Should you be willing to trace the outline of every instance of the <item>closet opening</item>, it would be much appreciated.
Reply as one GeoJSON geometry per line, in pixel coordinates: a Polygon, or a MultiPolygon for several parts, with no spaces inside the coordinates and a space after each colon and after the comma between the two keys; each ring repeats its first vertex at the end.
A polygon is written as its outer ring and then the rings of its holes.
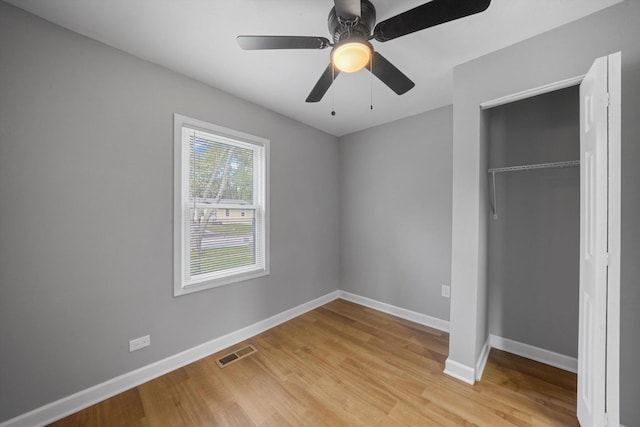
{"type": "Polygon", "coordinates": [[[565,88],[485,109],[482,118],[487,144],[487,195],[489,210],[487,229],[487,303],[489,340],[491,346],[574,372],[577,372],[579,302],[580,248],[580,121],[579,86],[574,85],[565,88]]]}

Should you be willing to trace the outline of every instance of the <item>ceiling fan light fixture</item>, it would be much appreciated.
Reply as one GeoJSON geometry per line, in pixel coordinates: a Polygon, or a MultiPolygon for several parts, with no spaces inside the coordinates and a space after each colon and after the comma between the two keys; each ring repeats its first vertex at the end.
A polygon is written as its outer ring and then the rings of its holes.
{"type": "Polygon", "coordinates": [[[363,40],[359,40],[355,41],[349,41],[336,45],[332,51],[331,58],[333,65],[342,72],[351,73],[358,71],[365,67],[370,63],[373,52],[371,44],[363,40]]]}

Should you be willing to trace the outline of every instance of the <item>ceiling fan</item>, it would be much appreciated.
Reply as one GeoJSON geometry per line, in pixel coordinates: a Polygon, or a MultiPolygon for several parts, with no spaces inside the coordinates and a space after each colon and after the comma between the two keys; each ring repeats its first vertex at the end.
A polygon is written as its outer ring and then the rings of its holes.
{"type": "Polygon", "coordinates": [[[328,17],[328,27],[334,43],[323,37],[293,36],[253,36],[243,35],[236,37],[240,47],[245,50],[293,49],[323,49],[332,46],[331,61],[308,96],[306,102],[319,102],[340,72],[356,72],[366,67],[377,77],[398,95],[402,95],[415,86],[411,80],[373,48],[369,41],[373,39],[384,42],[434,26],[484,11],[489,7],[491,0],[433,0],[378,23],[374,26],[376,19],[375,6],[368,0],[335,0],[328,17]]]}

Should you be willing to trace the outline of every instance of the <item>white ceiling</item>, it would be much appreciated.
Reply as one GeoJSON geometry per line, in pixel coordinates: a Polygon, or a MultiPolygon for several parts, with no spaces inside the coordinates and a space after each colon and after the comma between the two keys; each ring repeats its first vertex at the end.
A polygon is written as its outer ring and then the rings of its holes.
{"type": "MultiPolygon", "coordinates": [[[[342,73],[320,103],[306,103],[305,99],[329,62],[330,50],[242,51],[234,40],[237,35],[301,35],[330,37],[326,22],[333,0],[6,0],[12,4],[69,29],[178,72],[337,136],[346,134],[450,104],[452,100],[452,70],[454,66],[575,20],[617,3],[622,0],[494,0],[487,11],[384,43],[373,41],[374,47],[417,84],[413,89],[399,97],[365,70],[351,74],[342,73]],[[337,116],[330,116],[333,108],[337,116]],[[374,108],[370,109],[371,96],[374,108]]],[[[423,3],[426,0],[372,0],[376,8],[378,22],[423,3]]]]}

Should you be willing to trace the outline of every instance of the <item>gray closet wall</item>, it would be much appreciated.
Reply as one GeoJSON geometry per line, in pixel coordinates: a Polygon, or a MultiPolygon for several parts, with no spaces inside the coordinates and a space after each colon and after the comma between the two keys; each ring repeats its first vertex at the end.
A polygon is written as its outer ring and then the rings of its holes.
{"type": "MultiPolygon", "coordinates": [[[[579,166],[570,168],[530,170],[496,174],[497,219],[489,218],[489,272],[489,333],[569,356],[577,357],[578,339],[579,245],[579,166]]],[[[576,86],[486,110],[490,145],[489,143],[489,164],[491,168],[509,166],[567,161],[579,159],[579,90],[576,86]]]]}

